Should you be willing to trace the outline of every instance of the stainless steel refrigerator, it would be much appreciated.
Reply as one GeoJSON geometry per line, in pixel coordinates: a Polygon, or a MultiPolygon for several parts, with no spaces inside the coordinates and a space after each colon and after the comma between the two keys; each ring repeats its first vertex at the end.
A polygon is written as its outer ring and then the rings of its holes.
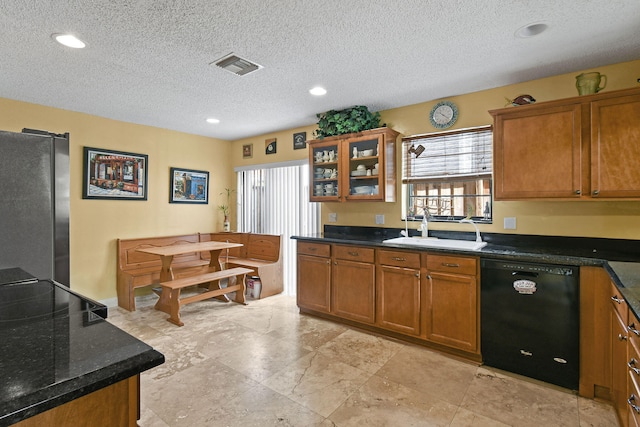
{"type": "Polygon", "coordinates": [[[16,267],[23,269],[41,280],[50,278],[69,287],[69,136],[28,129],[23,129],[22,133],[0,131],[0,269],[16,267]]]}

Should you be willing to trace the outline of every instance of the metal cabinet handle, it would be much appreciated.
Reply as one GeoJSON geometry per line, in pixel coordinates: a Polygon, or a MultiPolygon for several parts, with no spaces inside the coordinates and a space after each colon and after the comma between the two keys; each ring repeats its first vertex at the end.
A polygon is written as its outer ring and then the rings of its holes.
{"type": "Polygon", "coordinates": [[[599,190],[594,190],[593,193],[594,197],[595,196],[599,195],[599,190]]]}
{"type": "Polygon", "coordinates": [[[640,331],[635,328],[635,326],[634,322],[633,322],[628,325],[628,331],[632,332],[633,333],[638,336],[640,336],[640,331]]]}
{"type": "Polygon", "coordinates": [[[635,401],[635,395],[633,394],[631,394],[627,401],[629,405],[636,413],[640,414],[640,408],[639,406],[634,404],[633,402],[635,401]]]}
{"type": "Polygon", "coordinates": [[[415,277],[419,277],[418,278],[420,277],[420,273],[415,273],[415,277]]]}
{"type": "Polygon", "coordinates": [[[406,261],[406,259],[401,257],[392,257],[392,260],[397,261],[404,261],[402,262],[406,261]]]}
{"type": "Polygon", "coordinates": [[[353,256],[357,256],[360,254],[357,252],[350,252],[352,251],[348,252],[349,255],[353,256]]]}
{"type": "Polygon", "coordinates": [[[620,334],[618,336],[618,340],[621,341],[625,341],[627,340],[627,336],[620,334]]]}
{"type": "Polygon", "coordinates": [[[338,265],[338,262],[336,261],[334,261],[334,265],[338,265]]]}
{"type": "Polygon", "coordinates": [[[326,262],[329,266],[331,263],[331,261],[327,260],[326,262]]]}
{"type": "Polygon", "coordinates": [[[444,263],[444,262],[440,264],[445,267],[458,268],[460,265],[456,263],[444,263]]]}
{"type": "Polygon", "coordinates": [[[637,362],[635,359],[636,358],[631,358],[629,362],[627,364],[630,369],[637,375],[640,376],[640,369],[636,368],[635,366],[637,362]]]}
{"type": "Polygon", "coordinates": [[[577,190],[576,189],[575,194],[580,195],[581,194],[581,190],[577,190]]]}
{"type": "Polygon", "coordinates": [[[314,247],[309,247],[308,250],[314,252],[318,249],[314,247]]]}
{"type": "Polygon", "coordinates": [[[614,296],[611,297],[611,300],[619,304],[620,304],[624,301],[623,300],[614,295],[614,296]]]}

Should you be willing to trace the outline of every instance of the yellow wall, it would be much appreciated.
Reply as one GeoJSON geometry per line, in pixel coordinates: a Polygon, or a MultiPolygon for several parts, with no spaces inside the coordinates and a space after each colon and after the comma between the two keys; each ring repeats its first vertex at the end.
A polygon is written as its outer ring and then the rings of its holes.
{"type": "MultiPolygon", "coordinates": [[[[294,160],[308,158],[307,150],[293,150],[293,132],[306,131],[309,140],[316,126],[296,128],[231,142],[100,118],[94,116],[0,98],[0,129],[18,132],[25,127],[70,134],[71,182],[71,286],[79,292],[96,299],[108,299],[116,296],[116,239],[212,231],[222,229],[222,215],[215,207],[226,200],[220,195],[226,187],[235,188],[234,167],[294,160]],[[148,201],[83,200],[81,196],[82,146],[149,154],[149,186],[148,201]],[[171,166],[211,171],[209,205],[169,204],[169,170],[171,166]],[[265,155],[266,138],[278,138],[277,154],[265,155]],[[242,159],[243,144],[253,144],[253,158],[242,159]]],[[[480,225],[483,232],[506,232],[502,229],[503,217],[517,217],[517,233],[530,234],[640,239],[640,202],[496,202],[494,206],[494,225],[480,225]]],[[[488,110],[505,106],[505,97],[511,98],[527,92],[540,101],[576,96],[575,75],[588,70],[578,70],[572,73],[480,92],[448,97],[458,105],[460,113],[456,129],[491,123],[488,110]]],[[[338,213],[338,225],[357,225],[374,226],[374,214],[385,214],[385,227],[403,227],[400,201],[393,203],[324,203],[322,209],[322,218],[325,223],[330,212],[338,213]]],[[[405,135],[432,132],[427,115],[434,101],[422,103],[381,112],[383,122],[405,135]]],[[[595,68],[609,77],[606,91],[636,86],[640,71],[640,60],[595,68]]],[[[432,229],[468,230],[466,225],[433,223],[432,229]]],[[[397,157],[399,166],[401,151],[398,146],[397,157]]]]}
{"type": "MultiPolygon", "coordinates": [[[[618,238],[640,239],[640,202],[633,201],[611,202],[602,201],[592,202],[494,202],[493,212],[494,222],[489,225],[479,225],[482,232],[618,238]],[[503,217],[517,217],[517,230],[503,230],[503,217]]],[[[460,117],[452,129],[492,124],[489,110],[505,107],[505,98],[512,99],[521,94],[531,94],[539,102],[576,96],[575,77],[582,72],[597,71],[607,75],[608,80],[605,91],[636,87],[640,72],[640,60],[586,70],[579,70],[566,74],[463,95],[445,98],[457,103],[460,117]]],[[[352,225],[375,226],[375,214],[385,214],[385,227],[404,227],[401,217],[401,200],[399,196],[396,203],[323,203],[322,208],[322,224],[328,223],[328,213],[337,213],[337,225],[352,225]]],[[[381,112],[382,122],[405,136],[437,131],[429,124],[428,113],[437,100],[388,110],[381,112]]],[[[274,134],[234,141],[233,160],[234,166],[242,166],[241,145],[249,143],[263,143],[274,134]]],[[[468,225],[433,223],[429,227],[438,230],[454,230],[471,231],[468,225]]],[[[283,136],[287,144],[291,145],[291,136],[296,130],[277,133],[283,136]]],[[[296,150],[294,158],[307,158],[307,150],[296,150]]],[[[397,144],[397,158],[398,170],[401,163],[401,147],[397,144]]],[[[268,156],[272,161],[282,161],[278,155],[268,156]]],[[[398,183],[398,196],[401,191],[398,183]]],[[[307,139],[311,139],[309,130],[307,139]]]]}
{"type": "Polygon", "coordinates": [[[229,142],[167,130],[106,119],[78,113],[0,98],[0,130],[19,132],[25,127],[46,130],[57,133],[70,132],[70,248],[71,288],[96,300],[116,297],[116,239],[215,231],[222,229],[223,218],[216,206],[225,201],[220,194],[227,187],[235,187],[235,181],[229,181],[228,159],[231,155],[229,142]],[[82,200],[82,146],[148,154],[148,201],[106,200],[82,200]],[[169,167],[177,167],[210,171],[209,205],[169,204],[169,167]]]}

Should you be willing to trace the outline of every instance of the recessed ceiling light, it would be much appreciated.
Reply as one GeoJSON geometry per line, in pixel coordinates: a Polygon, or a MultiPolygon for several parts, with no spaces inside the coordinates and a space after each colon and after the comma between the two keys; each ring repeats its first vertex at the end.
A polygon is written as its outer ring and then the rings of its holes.
{"type": "Polygon", "coordinates": [[[326,94],[328,92],[323,88],[318,86],[309,90],[309,93],[316,96],[321,96],[326,94]]]}
{"type": "Polygon", "coordinates": [[[208,118],[205,120],[209,123],[216,124],[220,123],[220,120],[215,118],[208,118]]]}
{"type": "Polygon", "coordinates": [[[59,43],[68,47],[75,48],[83,48],[87,45],[85,43],[74,36],[70,34],[53,34],[52,37],[59,43]]]}
{"type": "Polygon", "coordinates": [[[540,34],[545,31],[548,27],[548,25],[542,22],[532,23],[524,26],[520,28],[514,33],[517,38],[528,38],[536,36],[540,34]]]}

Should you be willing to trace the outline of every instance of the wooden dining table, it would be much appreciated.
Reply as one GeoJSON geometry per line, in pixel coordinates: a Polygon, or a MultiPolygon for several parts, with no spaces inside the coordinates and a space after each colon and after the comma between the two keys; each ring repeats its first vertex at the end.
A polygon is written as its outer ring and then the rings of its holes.
{"type": "Polygon", "coordinates": [[[244,246],[239,243],[233,243],[214,241],[209,241],[205,242],[199,242],[176,245],[144,248],[138,249],[136,251],[160,256],[161,260],[160,282],[170,281],[175,279],[174,273],[172,269],[172,262],[175,255],[185,254],[195,252],[203,252],[208,251],[210,254],[209,271],[220,271],[222,268],[219,261],[219,257],[223,250],[244,246]]]}

